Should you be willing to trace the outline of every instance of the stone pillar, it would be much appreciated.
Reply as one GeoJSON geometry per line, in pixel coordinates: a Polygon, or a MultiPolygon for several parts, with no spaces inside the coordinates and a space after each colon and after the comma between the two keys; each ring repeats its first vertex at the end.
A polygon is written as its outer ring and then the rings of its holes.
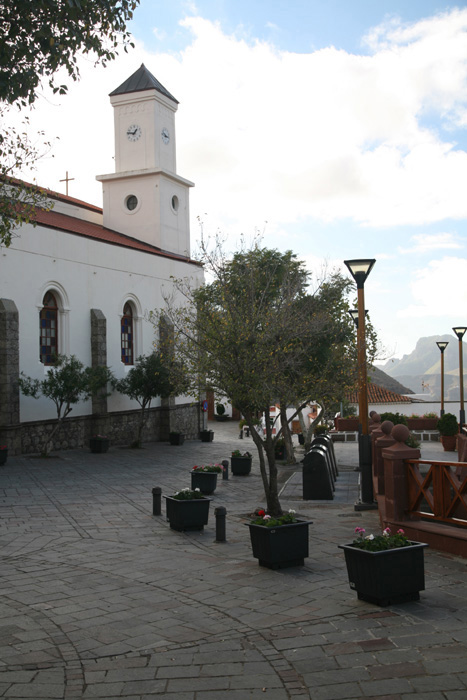
{"type": "Polygon", "coordinates": [[[373,431],[380,429],[381,425],[381,418],[379,414],[373,411],[370,417],[369,431],[370,435],[373,431]]]}
{"type": "MultiPolygon", "coordinates": [[[[106,323],[106,319],[102,311],[98,309],[91,309],[91,347],[92,367],[107,366],[107,346],[106,323]]],[[[103,390],[92,397],[92,411],[94,415],[104,415],[108,413],[106,390],[103,390]]]]}
{"type": "Polygon", "coordinates": [[[19,367],[19,314],[14,301],[7,299],[0,299],[0,441],[8,447],[10,454],[17,454],[21,452],[20,416],[19,367]]]}
{"type": "Polygon", "coordinates": [[[399,522],[407,519],[408,497],[406,468],[404,464],[404,459],[420,459],[420,450],[408,447],[405,443],[410,434],[409,429],[404,425],[396,425],[392,430],[391,435],[395,441],[392,446],[382,450],[382,455],[384,463],[385,507],[385,520],[389,522],[399,522]]]}

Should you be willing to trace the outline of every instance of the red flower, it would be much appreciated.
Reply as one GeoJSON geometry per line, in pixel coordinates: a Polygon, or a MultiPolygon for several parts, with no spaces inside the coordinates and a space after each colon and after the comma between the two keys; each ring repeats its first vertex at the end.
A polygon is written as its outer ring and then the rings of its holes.
{"type": "Polygon", "coordinates": [[[265,511],[261,509],[259,509],[257,514],[259,515],[257,516],[263,516],[265,515],[265,511]]]}

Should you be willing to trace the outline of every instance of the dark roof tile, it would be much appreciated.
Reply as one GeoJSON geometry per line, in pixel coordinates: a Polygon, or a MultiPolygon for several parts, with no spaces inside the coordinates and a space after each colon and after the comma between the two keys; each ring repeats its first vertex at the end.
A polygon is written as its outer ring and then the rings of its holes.
{"type": "Polygon", "coordinates": [[[109,94],[112,96],[136,92],[153,89],[155,89],[159,92],[178,104],[178,102],[171,94],[146,68],[143,63],[140,68],[126,80],[117,88],[109,94]]]}

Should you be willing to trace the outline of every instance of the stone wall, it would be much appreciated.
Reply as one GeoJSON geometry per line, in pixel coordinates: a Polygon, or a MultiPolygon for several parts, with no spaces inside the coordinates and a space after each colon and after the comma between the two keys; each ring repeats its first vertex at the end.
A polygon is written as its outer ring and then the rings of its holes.
{"type": "MultiPolygon", "coordinates": [[[[98,415],[79,416],[65,419],[62,425],[55,435],[51,449],[56,451],[86,447],[92,435],[100,434],[109,437],[112,445],[129,445],[135,437],[140,418],[140,411],[124,411],[98,415]]],[[[198,404],[187,404],[178,406],[150,408],[147,421],[143,433],[143,442],[156,441],[168,441],[169,430],[179,430],[185,433],[186,439],[199,439],[200,412],[198,404]]],[[[17,427],[20,437],[20,449],[12,450],[11,454],[17,453],[28,454],[39,453],[47,435],[53,427],[53,421],[36,421],[23,423],[17,427]]]]}

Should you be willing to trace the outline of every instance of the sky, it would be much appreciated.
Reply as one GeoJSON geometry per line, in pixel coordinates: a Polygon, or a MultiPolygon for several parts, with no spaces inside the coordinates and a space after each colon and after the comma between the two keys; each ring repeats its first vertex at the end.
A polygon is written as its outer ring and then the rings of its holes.
{"type": "Polygon", "coordinates": [[[365,285],[365,306],[382,343],[381,361],[411,353],[419,337],[444,335],[457,325],[467,325],[467,0],[455,3],[432,0],[175,0],[142,0],[129,26],[136,46],[103,69],[87,58],[80,59],[81,81],[69,84],[68,96],[57,98],[44,89],[29,116],[31,133],[42,129],[52,142],[33,172],[22,172],[24,178],[65,194],[65,174],[69,173],[69,195],[102,206],[102,192],[95,175],[114,172],[113,112],[108,95],[143,64],[180,102],[176,117],[177,173],[195,183],[190,195],[192,249],[196,248],[201,228],[207,237],[220,232],[231,251],[260,234],[263,246],[292,251],[305,262],[315,284],[325,269],[348,273],[343,260],[372,257],[377,261],[365,285]]]}

